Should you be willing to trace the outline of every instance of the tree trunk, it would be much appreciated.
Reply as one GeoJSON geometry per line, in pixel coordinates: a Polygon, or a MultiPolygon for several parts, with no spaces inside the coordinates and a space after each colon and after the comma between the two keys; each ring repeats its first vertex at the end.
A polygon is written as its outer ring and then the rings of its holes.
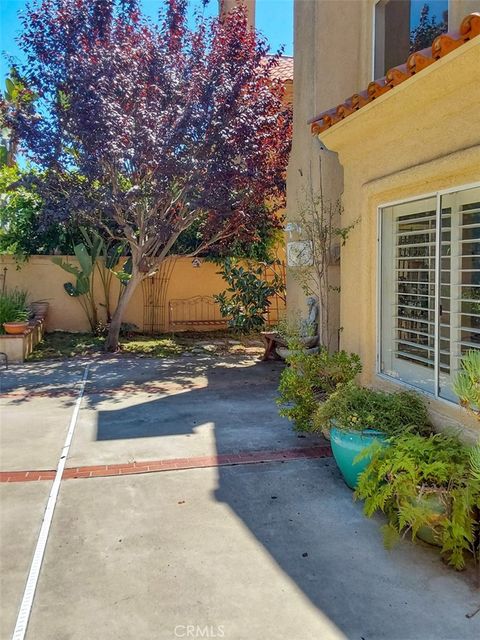
{"type": "Polygon", "coordinates": [[[105,351],[111,352],[115,352],[118,350],[119,342],[119,335],[122,322],[125,311],[132,296],[138,285],[142,279],[139,275],[134,275],[129,281],[124,292],[119,301],[111,320],[107,337],[105,344],[105,351]]]}

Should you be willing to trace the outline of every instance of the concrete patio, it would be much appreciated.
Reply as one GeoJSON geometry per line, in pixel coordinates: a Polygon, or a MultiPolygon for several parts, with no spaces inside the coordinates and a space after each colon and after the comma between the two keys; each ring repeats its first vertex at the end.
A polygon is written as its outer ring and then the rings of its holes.
{"type": "MultiPolygon", "coordinates": [[[[392,552],[384,551],[379,520],[367,520],[340,477],[321,437],[299,437],[279,415],[274,401],[281,364],[259,363],[249,357],[220,359],[207,356],[185,357],[172,360],[114,357],[93,359],[69,456],[58,499],[26,637],[30,640],[131,640],[168,640],[180,637],[222,637],[232,640],[310,640],[317,639],[460,640],[480,637],[480,615],[466,618],[480,603],[472,569],[459,575],[444,565],[435,550],[404,541],[392,552]],[[152,465],[148,474],[141,465],[147,461],[152,465]]],[[[2,374],[1,468],[4,481],[1,485],[1,639],[11,639],[50,488],[87,361],[79,360],[20,366],[2,374]],[[42,479],[30,481],[26,473],[36,472],[42,479]]]]}

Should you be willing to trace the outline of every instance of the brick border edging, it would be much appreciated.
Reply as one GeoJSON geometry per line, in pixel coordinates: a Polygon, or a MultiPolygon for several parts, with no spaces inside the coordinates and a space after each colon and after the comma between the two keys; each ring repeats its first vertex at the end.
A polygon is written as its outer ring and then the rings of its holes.
{"type": "MultiPolygon", "coordinates": [[[[302,459],[312,459],[330,457],[332,453],[329,444],[309,447],[272,451],[257,451],[184,458],[180,458],[107,465],[97,465],[65,468],[62,480],[78,478],[107,477],[167,471],[192,469],[288,461],[302,459]]],[[[56,474],[54,470],[26,470],[21,471],[0,471],[0,483],[31,482],[29,481],[53,480],[56,474]]]]}

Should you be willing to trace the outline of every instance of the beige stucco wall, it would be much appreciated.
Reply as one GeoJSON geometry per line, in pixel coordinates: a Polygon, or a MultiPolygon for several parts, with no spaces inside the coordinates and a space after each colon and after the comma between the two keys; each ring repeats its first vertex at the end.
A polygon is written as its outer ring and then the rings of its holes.
{"type": "Polygon", "coordinates": [[[464,17],[471,13],[480,12],[480,0],[449,0],[448,7],[449,14],[448,21],[449,31],[457,31],[464,17]]]}
{"type": "MultiPolygon", "coordinates": [[[[287,175],[287,223],[298,220],[298,212],[305,200],[310,183],[315,191],[322,189],[325,198],[334,201],[340,197],[343,188],[342,171],[335,155],[321,149],[319,142],[312,137],[307,120],[341,101],[369,82],[371,73],[371,14],[374,0],[345,0],[337,2],[326,0],[295,0],[294,11],[294,88],[293,111],[294,115],[292,148],[287,175]]],[[[305,295],[295,278],[292,270],[287,270],[287,308],[291,314],[305,311],[305,295]]],[[[339,325],[339,304],[337,295],[331,294],[330,313],[335,335],[339,325]]],[[[338,283],[339,267],[331,267],[331,283],[334,287],[338,283]]],[[[286,233],[285,242],[298,240],[297,235],[286,233]]]]}
{"type": "MultiPolygon", "coordinates": [[[[28,291],[30,301],[47,300],[49,304],[46,326],[47,331],[61,330],[70,331],[89,331],[88,322],[78,300],[67,295],[63,287],[66,281],[74,282],[75,278],[53,263],[50,256],[33,256],[19,270],[11,256],[0,256],[0,274],[6,266],[6,288],[11,289],[17,287],[28,291]]],[[[200,266],[195,268],[190,258],[178,258],[173,269],[166,294],[166,301],[174,299],[188,299],[198,296],[210,297],[226,289],[226,283],[218,273],[220,267],[200,259],[200,266]]],[[[144,315],[144,297],[142,285],[138,286],[127,309],[124,321],[135,324],[141,331],[144,327],[144,319],[149,317],[144,315]]],[[[104,299],[100,280],[97,273],[95,279],[95,298],[98,303],[100,319],[104,317],[100,304],[104,299]]],[[[118,295],[118,281],[114,278],[112,283],[111,300],[113,309],[118,295]]],[[[210,329],[213,327],[197,325],[190,328],[195,330],[210,329]]],[[[284,259],[283,247],[277,250],[278,259],[284,259]]],[[[76,259],[72,257],[63,258],[77,265],[76,259]]]]}
{"type": "MultiPolygon", "coordinates": [[[[342,347],[361,356],[364,368],[361,380],[364,384],[386,385],[376,374],[377,296],[377,207],[385,203],[480,181],[480,85],[476,72],[480,67],[480,37],[477,37],[320,135],[324,145],[338,153],[344,169],[344,202],[346,223],[361,217],[341,255],[341,301],[342,347]]],[[[431,400],[431,409],[440,424],[457,421],[467,428],[476,428],[461,409],[451,403],[431,400]]]]}
{"type": "Polygon", "coordinates": [[[237,8],[240,4],[246,8],[247,15],[247,19],[250,26],[254,26],[255,22],[255,0],[218,0],[219,10],[220,13],[227,13],[237,8]]]}
{"type": "MultiPolygon", "coordinates": [[[[294,116],[293,139],[287,179],[287,222],[294,222],[298,216],[298,210],[305,198],[305,188],[311,183],[314,190],[322,189],[325,196],[334,201],[343,191],[343,171],[335,155],[321,149],[320,144],[311,136],[308,120],[325,110],[332,108],[353,94],[366,88],[372,79],[373,59],[373,20],[375,0],[294,0],[294,116]]],[[[480,0],[449,0],[449,29],[457,30],[463,18],[473,11],[480,11],[480,0]]],[[[305,297],[292,272],[287,272],[287,297],[289,312],[294,313],[305,308],[305,297]]],[[[332,294],[331,313],[333,318],[337,317],[336,324],[340,327],[338,295],[332,294]]],[[[339,268],[333,267],[332,272],[332,285],[340,278],[339,268]]],[[[287,233],[285,241],[299,239],[287,233]]]]}

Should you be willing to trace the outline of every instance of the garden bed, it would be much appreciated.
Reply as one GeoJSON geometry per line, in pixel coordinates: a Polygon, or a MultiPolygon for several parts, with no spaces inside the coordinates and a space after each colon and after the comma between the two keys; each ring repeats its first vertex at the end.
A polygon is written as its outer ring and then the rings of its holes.
{"type": "MultiPolygon", "coordinates": [[[[263,346],[259,335],[253,334],[246,336],[235,334],[229,331],[217,331],[213,332],[184,332],[176,334],[148,335],[136,334],[120,338],[120,353],[133,354],[158,358],[179,356],[183,353],[221,355],[240,355],[261,356],[263,352],[263,346]]],[[[40,361],[49,359],[68,358],[93,354],[102,352],[105,338],[86,333],[59,332],[46,333],[41,341],[29,356],[28,360],[40,361]]]]}

